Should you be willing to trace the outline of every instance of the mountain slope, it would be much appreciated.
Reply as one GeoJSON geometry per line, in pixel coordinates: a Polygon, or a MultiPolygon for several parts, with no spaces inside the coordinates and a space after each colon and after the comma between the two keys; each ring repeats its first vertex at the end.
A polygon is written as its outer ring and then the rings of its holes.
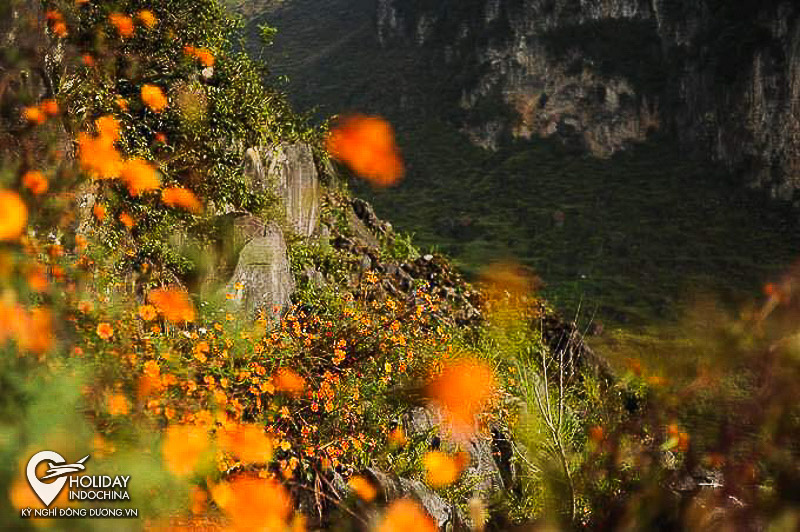
{"type": "MultiPolygon", "coordinates": [[[[512,140],[501,126],[514,118],[514,111],[482,80],[513,75],[513,70],[492,71],[491,52],[504,38],[492,33],[470,34],[484,19],[473,15],[484,2],[442,3],[432,14],[430,8],[399,2],[393,31],[385,2],[293,0],[266,4],[248,24],[253,52],[265,55],[276,76],[288,75],[288,91],[299,108],[313,110],[318,118],[354,110],[384,114],[395,124],[408,166],[408,177],[399,187],[384,191],[359,190],[402,230],[415,233],[419,241],[453,255],[472,275],[492,260],[513,258],[535,268],[547,285],[546,294],[570,313],[581,300],[607,321],[644,323],[652,317],[676,316],[681,301],[699,292],[726,289],[732,295],[751,294],[790,262],[798,245],[793,214],[746,191],[725,172],[691,156],[666,135],[648,133],[646,126],[630,140],[610,134],[620,149],[637,139],[642,144],[602,159],[586,154],[585,136],[577,129],[557,124],[553,139],[512,140]],[[256,26],[265,22],[279,29],[274,45],[266,49],[256,45],[256,26]],[[462,96],[477,84],[486,93],[465,111],[462,96]],[[497,137],[495,152],[477,147],[471,140],[497,137]],[[422,38],[416,31],[430,22],[436,28],[422,38]],[[456,43],[447,41],[461,30],[469,35],[456,43]]],[[[587,36],[576,29],[569,34],[583,43],[583,50],[598,39],[610,47],[634,48],[633,40],[654,35],[650,22],[633,20],[628,26],[587,36]],[[625,42],[607,42],[613,35],[627,35],[625,42]]],[[[628,62],[615,63],[630,80],[631,89],[659,84],[657,72],[647,57],[660,57],[660,50],[628,51],[628,62]]],[[[625,120],[594,111],[581,117],[603,131],[603,120],[625,120]]],[[[522,9],[517,3],[496,3],[506,10],[522,9]]]]}

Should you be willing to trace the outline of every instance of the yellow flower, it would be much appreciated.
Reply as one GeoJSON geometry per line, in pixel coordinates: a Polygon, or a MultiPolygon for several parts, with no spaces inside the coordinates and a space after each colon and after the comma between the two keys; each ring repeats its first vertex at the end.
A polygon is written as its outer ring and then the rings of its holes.
{"type": "Polygon", "coordinates": [[[113,335],[114,331],[111,325],[105,322],[102,322],[97,325],[96,331],[97,335],[104,340],[110,339],[113,335]]]}
{"type": "Polygon", "coordinates": [[[168,101],[162,90],[158,86],[147,84],[141,88],[141,98],[144,104],[154,112],[158,113],[164,110],[168,105],[168,101]]]}
{"type": "Polygon", "coordinates": [[[152,29],[157,24],[158,20],[152,11],[144,9],[138,12],[137,17],[142,23],[145,26],[149,29],[152,29]]]}
{"type": "Polygon", "coordinates": [[[27,207],[20,197],[16,192],[5,190],[0,190],[0,241],[8,241],[18,239],[22,234],[27,224],[28,212],[27,207]]]}

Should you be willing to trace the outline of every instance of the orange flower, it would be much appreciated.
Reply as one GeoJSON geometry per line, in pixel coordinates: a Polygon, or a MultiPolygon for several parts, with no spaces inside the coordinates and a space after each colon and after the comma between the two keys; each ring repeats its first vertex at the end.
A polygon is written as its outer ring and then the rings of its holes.
{"type": "Polygon", "coordinates": [[[195,310],[187,292],[179,288],[156,289],[149,293],[148,299],[167,320],[176,323],[181,323],[187,321],[193,321],[195,318],[195,310]]]}
{"type": "Polygon", "coordinates": [[[142,23],[145,26],[149,29],[152,29],[157,24],[158,20],[152,11],[144,9],[138,12],[137,17],[142,23]]]}
{"type": "Polygon", "coordinates": [[[455,456],[451,456],[443,452],[437,451],[432,451],[425,454],[423,458],[423,464],[426,471],[426,481],[431,487],[438,488],[444,487],[453,483],[457,480],[468,461],[468,455],[465,453],[459,453],[455,456]]]}
{"type": "Polygon", "coordinates": [[[133,228],[135,224],[133,217],[127,212],[123,212],[118,216],[118,220],[129,230],[133,228]]]}
{"type": "Polygon", "coordinates": [[[119,13],[113,13],[108,16],[110,22],[116,29],[121,38],[129,38],[133,36],[134,32],[134,23],[132,18],[126,15],[119,13]]]}
{"type": "Polygon", "coordinates": [[[230,517],[233,530],[284,530],[293,508],[291,497],[284,487],[276,481],[271,479],[263,479],[246,476],[240,477],[229,483],[225,482],[214,486],[211,491],[214,501],[230,517]]]}
{"type": "Polygon", "coordinates": [[[115,102],[118,107],[123,111],[128,111],[128,100],[120,96],[115,99],[115,102]]]}
{"type": "Polygon", "coordinates": [[[120,122],[112,115],[104,115],[95,120],[95,125],[98,131],[98,136],[106,141],[112,143],[118,141],[120,138],[120,122]]]}
{"type": "Polygon", "coordinates": [[[222,449],[231,453],[240,459],[243,463],[257,463],[264,464],[269,463],[272,457],[273,445],[271,438],[265,434],[263,427],[251,424],[241,424],[225,430],[220,433],[219,438],[219,444],[222,449]]]}
{"type": "Polygon", "coordinates": [[[454,430],[468,433],[472,431],[475,421],[475,416],[481,412],[495,391],[495,377],[493,369],[483,361],[472,358],[447,361],[441,374],[428,385],[428,394],[431,399],[443,408],[454,430]]]}
{"type": "Polygon", "coordinates": [[[374,500],[377,495],[377,490],[371,482],[362,476],[357,475],[350,478],[348,482],[349,487],[351,488],[358,497],[367,502],[374,500]]]}
{"type": "Polygon", "coordinates": [[[147,84],[141,88],[141,98],[144,104],[156,113],[163,111],[168,105],[168,101],[162,90],[158,86],[147,84]]]}
{"type": "Polygon", "coordinates": [[[199,213],[203,211],[203,206],[194,194],[188,189],[181,187],[170,187],[162,190],[162,201],[166,204],[173,207],[181,208],[193,213],[199,213]]]}
{"type": "Polygon", "coordinates": [[[172,425],[167,429],[162,448],[162,456],[168,470],[176,476],[189,476],[197,466],[203,456],[209,448],[209,440],[207,430],[203,427],[191,425],[172,425]]]}
{"type": "Polygon", "coordinates": [[[26,280],[30,289],[36,292],[42,292],[46,290],[48,286],[48,280],[43,267],[39,265],[33,265],[27,269],[26,276],[26,280]]]}
{"type": "Polygon", "coordinates": [[[114,335],[114,331],[111,325],[105,322],[102,322],[97,325],[96,332],[99,337],[104,340],[108,340],[114,335]]]}
{"type": "Polygon", "coordinates": [[[101,203],[95,203],[92,208],[93,214],[98,221],[101,222],[105,220],[106,214],[106,210],[105,206],[101,203]]]}
{"type": "Polygon", "coordinates": [[[25,173],[22,178],[22,185],[34,194],[38,195],[47,191],[48,187],[48,182],[43,173],[39,171],[32,170],[25,173]]]}
{"type": "Polygon", "coordinates": [[[155,142],[162,144],[166,144],[167,142],[167,136],[163,132],[159,132],[155,134],[154,138],[155,142]]]}
{"type": "Polygon", "coordinates": [[[22,234],[27,224],[28,212],[27,207],[20,197],[16,192],[5,190],[0,190],[0,241],[8,241],[18,239],[22,234]]]}
{"type": "Polygon", "coordinates": [[[146,321],[153,321],[157,316],[156,308],[151,305],[143,305],[138,308],[138,313],[141,318],[146,321]]]}
{"type": "Polygon", "coordinates": [[[206,67],[212,67],[215,63],[215,59],[211,51],[207,48],[198,48],[194,50],[194,57],[199,60],[202,65],[206,67]]]}
{"type": "Polygon", "coordinates": [[[114,393],[107,398],[107,409],[110,415],[115,416],[123,416],[129,413],[130,406],[128,400],[123,393],[114,393]]]}
{"type": "Polygon", "coordinates": [[[45,99],[40,103],[40,108],[46,115],[50,116],[54,116],[58,114],[59,110],[58,103],[53,99],[45,99]]]}
{"type": "Polygon", "coordinates": [[[82,168],[95,178],[102,179],[118,177],[122,167],[122,159],[119,153],[113,145],[113,140],[106,136],[102,135],[95,137],[86,133],[78,134],[79,158],[82,168]]]}
{"type": "Polygon", "coordinates": [[[25,120],[32,124],[39,125],[43,124],[46,120],[46,116],[44,112],[38,107],[34,106],[30,106],[24,108],[22,113],[25,120]]]}
{"type": "Polygon", "coordinates": [[[190,491],[190,510],[193,515],[203,515],[206,511],[208,495],[207,491],[194,485],[190,491]]]}
{"type": "Polygon", "coordinates": [[[62,21],[56,21],[52,26],[52,32],[58,37],[63,38],[67,36],[68,34],[66,23],[62,21]]]}
{"type": "Polygon", "coordinates": [[[602,426],[593,426],[589,428],[589,440],[596,445],[602,443],[605,437],[604,430],[602,426]]]}
{"type": "Polygon", "coordinates": [[[81,58],[82,63],[87,67],[90,68],[94,67],[96,63],[94,57],[90,54],[86,53],[88,54],[84,54],[81,58]]]}
{"type": "Polygon", "coordinates": [[[392,128],[384,119],[374,116],[355,115],[343,119],[329,135],[327,141],[327,148],[334,157],[346,164],[357,174],[376,186],[389,186],[399,181],[404,173],[403,163],[395,144],[392,128]]]}
{"type": "Polygon", "coordinates": [[[273,383],[276,389],[287,393],[287,394],[296,396],[302,393],[305,387],[305,380],[296,372],[288,368],[282,368],[277,371],[273,377],[273,383]]]}
{"type": "Polygon", "coordinates": [[[388,439],[390,446],[395,447],[402,447],[407,441],[403,428],[401,426],[397,426],[388,434],[388,439]]]}
{"type": "Polygon", "coordinates": [[[157,189],[160,185],[160,179],[156,170],[150,163],[142,159],[131,159],[124,162],[120,174],[122,179],[126,184],[129,192],[131,196],[137,196],[146,191],[157,189]]]}
{"type": "Polygon", "coordinates": [[[52,315],[48,309],[40,308],[35,308],[23,315],[18,334],[18,340],[20,347],[24,350],[39,353],[43,353],[50,350],[53,344],[52,327],[52,315]]]}
{"type": "Polygon", "coordinates": [[[438,528],[433,520],[417,502],[407,498],[394,501],[390,506],[383,520],[377,529],[377,532],[437,532],[438,528]]]}
{"type": "Polygon", "coordinates": [[[209,353],[210,349],[208,342],[202,341],[196,344],[193,349],[194,358],[202,363],[206,362],[207,358],[207,354],[209,353]]]}

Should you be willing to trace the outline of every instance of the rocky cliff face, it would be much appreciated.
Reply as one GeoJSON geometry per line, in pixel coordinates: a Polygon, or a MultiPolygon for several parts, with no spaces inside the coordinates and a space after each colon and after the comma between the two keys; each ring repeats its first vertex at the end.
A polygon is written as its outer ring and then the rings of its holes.
{"type": "Polygon", "coordinates": [[[383,47],[416,47],[441,66],[441,73],[458,86],[462,128],[476,144],[495,148],[507,137],[553,136],[605,157],[659,129],[676,134],[686,145],[705,152],[734,171],[743,172],[752,183],[769,189],[774,196],[791,199],[800,183],[800,5],[788,0],[501,0],[446,0],[434,3],[409,0],[377,0],[377,33],[383,47]]]}

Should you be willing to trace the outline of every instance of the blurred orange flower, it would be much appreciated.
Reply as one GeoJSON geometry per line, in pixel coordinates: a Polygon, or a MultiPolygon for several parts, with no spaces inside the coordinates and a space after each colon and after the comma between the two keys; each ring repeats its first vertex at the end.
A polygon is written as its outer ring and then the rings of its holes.
{"type": "Polygon", "coordinates": [[[418,503],[410,499],[405,498],[394,501],[389,507],[384,519],[378,527],[376,532],[437,532],[438,528],[433,520],[418,503]]]}
{"type": "Polygon", "coordinates": [[[431,487],[438,488],[447,486],[457,481],[461,473],[466,466],[469,459],[467,454],[463,452],[458,453],[454,456],[438,451],[430,451],[425,454],[423,458],[423,463],[426,473],[426,481],[431,487]]]}
{"type": "Polygon", "coordinates": [[[211,491],[213,500],[230,517],[233,530],[284,530],[292,513],[293,505],[290,495],[282,485],[275,480],[246,477],[240,477],[230,482],[225,482],[215,485],[211,491]]]}
{"type": "Polygon", "coordinates": [[[162,192],[162,201],[169,206],[182,208],[190,212],[197,213],[202,212],[203,208],[202,204],[190,190],[182,187],[167,187],[162,192]]]}
{"type": "Polygon", "coordinates": [[[43,173],[39,171],[33,170],[25,173],[22,177],[22,185],[34,194],[38,195],[47,191],[48,187],[48,182],[43,173]]]}
{"type": "Polygon", "coordinates": [[[200,460],[209,448],[209,440],[207,431],[204,427],[192,425],[173,425],[167,428],[162,448],[162,456],[167,469],[176,476],[187,476],[193,472],[200,460]]]}
{"type": "Polygon", "coordinates": [[[100,222],[104,221],[106,216],[106,210],[105,206],[101,203],[96,203],[93,205],[92,212],[96,219],[100,222]]]}
{"type": "Polygon", "coordinates": [[[138,313],[141,318],[146,321],[150,321],[154,320],[157,316],[157,312],[155,308],[151,305],[143,305],[138,308],[138,313]]]}
{"type": "Polygon", "coordinates": [[[263,427],[253,424],[243,424],[222,430],[219,435],[219,444],[222,449],[231,453],[240,459],[243,463],[258,463],[262,464],[269,463],[272,457],[273,445],[271,438],[265,434],[263,427]]]}
{"type": "Polygon", "coordinates": [[[121,171],[121,178],[126,184],[129,192],[131,196],[137,196],[146,191],[157,189],[160,185],[160,179],[156,170],[150,163],[142,159],[131,159],[124,162],[121,171]]]}
{"type": "Polygon", "coordinates": [[[107,397],[107,409],[110,415],[115,416],[119,416],[128,415],[130,406],[129,402],[125,395],[120,393],[115,393],[107,397]]]}
{"type": "Polygon", "coordinates": [[[120,132],[121,126],[119,120],[112,115],[104,115],[95,120],[95,127],[97,128],[99,137],[110,143],[114,143],[120,139],[120,132]]]}
{"type": "Polygon", "coordinates": [[[68,35],[68,31],[66,23],[63,21],[56,21],[52,26],[52,30],[54,34],[58,37],[63,38],[68,35]]]}
{"type": "Polygon", "coordinates": [[[138,12],[137,17],[142,23],[145,26],[149,29],[152,29],[157,24],[158,20],[154,13],[151,11],[146,9],[138,12]]]}
{"type": "Polygon", "coordinates": [[[25,204],[17,193],[9,190],[0,190],[0,241],[8,241],[18,239],[22,234],[27,224],[28,215],[28,211],[25,204]]]}
{"type": "Polygon", "coordinates": [[[111,325],[105,322],[102,322],[97,325],[96,332],[101,339],[106,340],[110,339],[113,335],[114,331],[111,325]]]}
{"type": "Polygon", "coordinates": [[[133,36],[134,32],[134,23],[132,18],[126,15],[119,13],[113,13],[108,16],[110,22],[116,29],[121,38],[129,38],[133,36]]]}
{"type": "Polygon", "coordinates": [[[51,349],[53,344],[52,323],[52,316],[49,310],[44,308],[35,308],[22,315],[22,321],[18,333],[18,340],[20,347],[24,350],[42,354],[51,349]]]}
{"type": "Polygon", "coordinates": [[[46,115],[39,107],[35,106],[24,107],[22,114],[25,120],[32,124],[39,125],[43,124],[46,120],[46,115]]]}
{"type": "Polygon", "coordinates": [[[348,482],[349,487],[353,490],[358,497],[367,502],[370,502],[376,498],[377,494],[377,490],[373,484],[363,476],[356,475],[350,478],[348,482]]]}
{"type": "Polygon", "coordinates": [[[129,230],[133,228],[135,224],[133,217],[127,212],[123,212],[118,216],[118,220],[129,230]]]}
{"type": "Polygon", "coordinates": [[[102,179],[114,178],[118,176],[122,168],[122,159],[120,154],[113,145],[113,140],[102,134],[96,137],[86,133],[81,133],[78,135],[79,157],[82,168],[95,178],[102,179]]]}
{"type": "Polygon", "coordinates": [[[58,114],[59,110],[58,103],[53,99],[46,99],[41,102],[40,107],[45,114],[49,116],[54,116],[58,114]]]}
{"type": "Polygon", "coordinates": [[[211,51],[207,48],[203,47],[197,48],[190,45],[184,46],[184,54],[185,54],[198,60],[203,66],[208,67],[212,67],[215,63],[215,59],[211,51]]]}
{"type": "Polygon", "coordinates": [[[166,319],[174,323],[181,323],[195,320],[195,310],[187,292],[179,288],[156,289],[149,293],[148,299],[164,317],[166,319]]]}
{"type": "Polygon", "coordinates": [[[158,113],[164,110],[168,105],[168,101],[160,87],[153,85],[147,84],[141,87],[141,98],[144,104],[154,112],[158,113]]]}
{"type": "Polygon", "coordinates": [[[389,186],[399,181],[404,176],[404,166],[394,140],[394,136],[391,126],[382,118],[376,116],[354,115],[345,118],[332,130],[327,139],[327,148],[333,157],[348,165],[355,173],[376,186],[389,186]]]}
{"type": "Polygon", "coordinates": [[[295,396],[301,394],[305,387],[305,379],[294,371],[288,368],[282,368],[277,371],[273,377],[273,383],[276,390],[282,391],[295,396]]]}
{"type": "Polygon", "coordinates": [[[407,441],[403,427],[398,425],[389,433],[388,438],[389,444],[394,447],[400,447],[404,445],[407,441]]]}
{"type": "Polygon", "coordinates": [[[478,359],[469,357],[460,359],[452,360],[446,362],[440,375],[433,380],[428,386],[429,397],[442,408],[455,431],[469,433],[473,430],[476,416],[483,410],[489,400],[495,392],[496,384],[494,371],[487,363],[478,359]]]}

